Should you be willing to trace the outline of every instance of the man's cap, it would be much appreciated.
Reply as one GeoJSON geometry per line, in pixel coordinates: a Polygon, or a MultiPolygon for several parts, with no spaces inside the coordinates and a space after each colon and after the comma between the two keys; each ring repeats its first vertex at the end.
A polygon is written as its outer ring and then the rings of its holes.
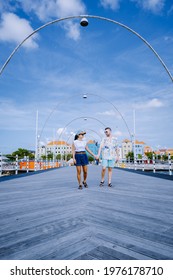
{"type": "Polygon", "coordinates": [[[76,133],[76,135],[82,134],[86,134],[85,130],[80,129],[80,131],[79,129],[76,133]]]}

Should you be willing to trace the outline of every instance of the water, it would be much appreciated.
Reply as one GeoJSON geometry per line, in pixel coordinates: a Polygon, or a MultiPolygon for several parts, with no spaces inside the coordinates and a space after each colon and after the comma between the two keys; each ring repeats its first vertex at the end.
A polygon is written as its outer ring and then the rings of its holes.
{"type": "MultiPolygon", "coordinates": [[[[156,173],[169,175],[169,171],[156,171],[156,173]]],[[[171,175],[169,176],[172,176],[173,174],[171,175]]]]}

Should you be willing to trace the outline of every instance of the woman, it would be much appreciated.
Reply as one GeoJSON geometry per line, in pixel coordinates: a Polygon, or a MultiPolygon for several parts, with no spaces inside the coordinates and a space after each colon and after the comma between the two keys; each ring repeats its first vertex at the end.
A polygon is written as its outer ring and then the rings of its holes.
{"type": "Polygon", "coordinates": [[[82,183],[86,189],[87,187],[88,189],[87,181],[86,183],[87,176],[87,172],[88,158],[86,152],[87,150],[95,159],[95,155],[91,152],[87,146],[87,143],[85,139],[84,138],[84,134],[85,136],[86,132],[82,130],[80,130],[76,133],[75,137],[73,145],[72,143],[72,148],[73,160],[76,167],[77,173],[77,178],[79,185],[78,189],[82,189],[82,183]],[[83,169],[83,182],[81,182],[81,172],[83,169]]]}

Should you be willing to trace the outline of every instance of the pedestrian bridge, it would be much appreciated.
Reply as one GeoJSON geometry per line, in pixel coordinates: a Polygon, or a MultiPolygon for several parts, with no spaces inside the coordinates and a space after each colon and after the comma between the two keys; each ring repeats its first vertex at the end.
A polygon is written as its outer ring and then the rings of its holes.
{"type": "Polygon", "coordinates": [[[56,169],[21,177],[16,177],[10,180],[0,181],[0,259],[32,260],[55,259],[61,260],[84,259],[104,259],[111,260],[118,259],[125,260],[136,259],[140,260],[161,259],[173,259],[173,205],[172,201],[173,193],[173,181],[134,173],[119,169],[113,169],[113,188],[108,188],[106,183],[103,189],[99,187],[101,166],[89,166],[88,189],[78,190],[75,167],[68,167],[56,169]]]}

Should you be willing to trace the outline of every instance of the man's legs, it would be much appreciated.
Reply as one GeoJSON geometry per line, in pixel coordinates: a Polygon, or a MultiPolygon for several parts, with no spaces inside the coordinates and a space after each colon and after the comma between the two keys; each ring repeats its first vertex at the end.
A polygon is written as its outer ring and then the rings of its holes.
{"type": "Polygon", "coordinates": [[[105,173],[106,171],[106,167],[104,166],[102,167],[101,178],[101,182],[104,182],[105,173]]]}
{"type": "Polygon", "coordinates": [[[108,167],[108,184],[111,184],[112,174],[112,167],[108,167]]]}

